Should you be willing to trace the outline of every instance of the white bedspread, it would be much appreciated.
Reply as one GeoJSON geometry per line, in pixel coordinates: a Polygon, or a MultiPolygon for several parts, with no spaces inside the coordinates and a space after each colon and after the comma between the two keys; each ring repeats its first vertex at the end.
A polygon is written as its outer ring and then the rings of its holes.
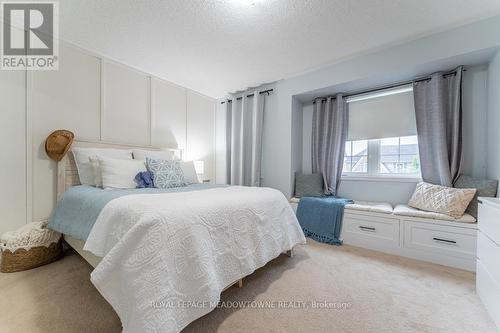
{"type": "Polygon", "coordinates": [[[191,322],[209,312],[216,306],[225,287],[254,271],[293,246],[305,243],[304,235],[292,210],[282,193],[269,188],[227,187],[193,192],[131,195],[115,199],[106,205],[97,220],[89,236],[84,249],[104,258],[91,275],[92,282],[119,315],[125,332],[178,332],[191,322]]]}

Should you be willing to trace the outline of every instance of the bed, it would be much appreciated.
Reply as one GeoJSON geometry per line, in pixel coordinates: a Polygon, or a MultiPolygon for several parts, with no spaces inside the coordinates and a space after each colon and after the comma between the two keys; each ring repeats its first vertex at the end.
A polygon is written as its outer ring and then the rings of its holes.
{"type": "MultiPolygon", "coordinates": [[[[233,186],[218,186],[206,184],[195,184],[182,189],[164,190],[151,189],[116,192],[80,185],[77,167],[71,150],[58,165],[58,204],[51,218],[50,227],[63,233],[64,240],[95,268],[91,274],[91,281],[116,311],[121,320],[124,332],[178,332],[191,322],[211,311],[217,306],[222,291],[235,284],[242,287],[242,279],[284,252],[291,256],[294,245],[305,244],[305,238],[293,211],[282,193],[274,189],[233,186]]],[[[74,142],[73,147],[88,147],[130,149],[132,146],[87,142],[74,142]]]]}

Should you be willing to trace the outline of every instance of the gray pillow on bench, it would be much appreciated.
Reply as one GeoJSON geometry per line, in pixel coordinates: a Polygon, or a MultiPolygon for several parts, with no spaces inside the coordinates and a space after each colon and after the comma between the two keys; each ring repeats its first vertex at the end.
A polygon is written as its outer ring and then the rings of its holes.
{"type": "Polygon", "coordinates": [[[316,197],[324,195],[323,186],[323,179],[322,174],[318,173],[310,174],[301,174],[297,173],[295,176],[295,197],[300,198],[300,197],[309,196],[316,197]]]}
{"type": "Polygon", "coordinates": [[[466,210],[466,214],[467,213],[473,216],[477,219],[478,213],[478,197],[496,197],[498,185],[498,180],[478,179],[465,175],[460,175],[456,181],[454,185],[455,188],[473,188],[478,189],[473,199],[466,210]]]}

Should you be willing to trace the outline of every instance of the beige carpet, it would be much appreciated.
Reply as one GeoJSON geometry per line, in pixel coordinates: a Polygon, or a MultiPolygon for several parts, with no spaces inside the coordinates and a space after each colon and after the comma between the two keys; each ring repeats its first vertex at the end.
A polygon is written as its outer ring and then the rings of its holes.
{"type": "MultiPolygon", "coordinates": [[[[335,247],[308,240],[309,245],[297,248],[295,258],[281,256],[245,280],[245,285],[243,289],[232,288],[223,293],[222,299],[228,305],[235,306],[231,301],[299,301],[336,302],[348,304],[349,309],[312,309],[309,302],[306,308],[284,308],[292,303],[267,303],[268,308],[255,308],[256,302],[245,308],[219,308],[188,326],[185,332],[464,332],[497,332],[474,291],[474,277],[472,273],[382,254],[347,246],[335,247]]],[[[0,274],[0,332],[110,332],[121,331],[120,321],[112,309],[97,292],[88,279],[91,267],[76,254],[69,252],[65,258],[50,265],[19,273],[0,274]]]]}

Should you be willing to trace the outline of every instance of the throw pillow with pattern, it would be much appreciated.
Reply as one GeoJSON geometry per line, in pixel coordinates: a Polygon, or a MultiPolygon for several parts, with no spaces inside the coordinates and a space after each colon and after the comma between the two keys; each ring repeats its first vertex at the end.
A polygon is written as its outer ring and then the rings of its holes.
{"type": "Polygon", "coordinates": [[[162,189],[180,187],[187,186],[187,183],[184,178],[184,174],[180,165],[179,161],[167,160],[160,160],[147,158],[146,161],[147,169],[153,173],[153,179],[155,187],[162,189]]]}

